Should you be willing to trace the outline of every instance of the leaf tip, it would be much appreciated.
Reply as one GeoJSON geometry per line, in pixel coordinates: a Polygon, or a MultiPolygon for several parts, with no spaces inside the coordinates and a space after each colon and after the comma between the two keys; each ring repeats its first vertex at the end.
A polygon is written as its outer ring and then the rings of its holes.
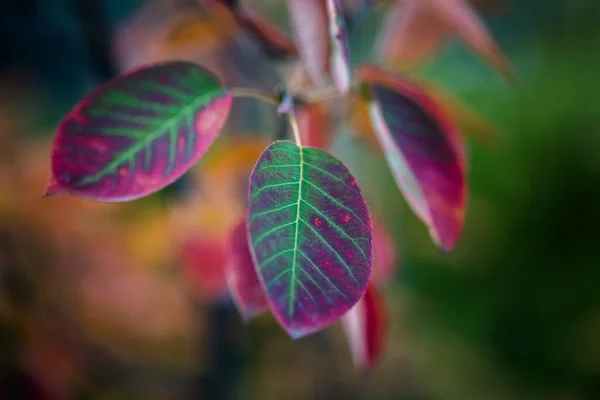
{"type": "Polygon", "coordinates": [[[292,340],[297,340],[307,335],[306,334],[306,333],[300,330],[288,330],[288,334],[292,340]]]}
{"type": "Polygon", "coordinates": [[[42,197],[45,198],[52,197],[64,194],[67,194],[68,191],[64,188],[58,184],[54,178],[51,178],[51,179],[46,188],[42,197]]]}
{"type": "Polygon", "coordinates": [[[266,310],[262,309],[253,309],[251,310],[247,310],[243,312],[240,312],[241,317],[242,321],[244,324],[248,324],[251,320],[255,318],[261,314],[266,310]]]}
{"type": "Polygon", "coordinates": [[[449,237],[441,238],[434,228],[430,230],[430,235],[435,245],[441,250],[444,255],[448,255],[455,249],[457,241],[458,241],[458,237],[449,237]]]}

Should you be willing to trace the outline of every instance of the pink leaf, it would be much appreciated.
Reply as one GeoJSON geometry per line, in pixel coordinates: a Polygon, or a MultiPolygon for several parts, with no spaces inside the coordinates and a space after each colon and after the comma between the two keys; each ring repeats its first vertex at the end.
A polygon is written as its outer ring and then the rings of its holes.
{"type": "Polygon", "coordinates": [[[407,69],[411,69],[417,67],[431,59],[441,46],[448,33],[447,25],[438,13],[421,0],[407,0],[393,6],[385,18],[378,42],[378,50],[379,56],[385,63],[407,69]]]}
{"type": "Polygon", "coordinates": [[[187,240],[183,242],[179,249],[179,258],[184,268],[184,272],[190,277],[194,286],[198,289],[202,298],[207,301],[219,301],[224,300],[227,296],[227,286],[225,274],[226,255],[221,240],[207,237],[201,237],[187,240]]]}
{"type": "Polygon", "coordinates": [[[343,12],[342,5],[340,0],[327,0],[327,8],[329,23],[329,29],[331,44],[331,50],[329,71],[336,87],[340,93],[345,94],[349,91],[351,82],[350,59],[347,32],[343,12]]]}
{"type": "Polygon", "coordinates": [[[297,39],[300,56],[306,67],[310,76],[316,85],[325,85],[328,79],[328,71],[330,47],[328,32],[328,17],[325,4],[325,0],[287,0],[291,19],[291,23],[297,39]]]}
{"type": "Polygon", "coordinates": [[[292,24],[297,39],[300,56],[314,84],[318,86],[326,85],[331,79],[340,93],[347,93],[350,88],[351,75],[347,33],[340,0],[288,0],[288,6],[290,11],[292,24]]]}
{"type": "Polygon", "coordinates": [[[491,35],[477,14],[467,2],[463,0],[422,0],[438,10],[447,23],[450,30],[464,41],[468,45],[478,53],[483,59],[500,72],[513,80],[514,74],[512,67],[500,48],[491,35]]]}
{"type": "Polygon", "coordinates": [[[347,337],[355,365],[361,371],[366,372],[372,368],[376,362],[378,362],[382,355],[388,329],[388,319],[385,304],[380,294],[372,284],[369,284],[364,295],[354,307],[346,314],[342,318],[343,327],[347,337]]]}
{"type": "Polygon", "coordinates": [[[429,61],[445,42],[449,35],[456,35],[499,72],[511,79],[514,78],[512,67],[476,12],[466,0],[405,0],[392,8],[385,21],[383,30],[379,39],[378,52],[379,57],[387,64],[404,69],[411,69],[429,61]]]}
{"type": "Polygon", "coordinates": [[[234,228],[228,244],[228,260],[226,264],[226,276],[228,288],[234,302],[244,320],[247,321],[256,316],[262,313],[268,309],[268,305],[256,273],[251,254],[248,246],[248,242],[246,230],[246,217],[234,228]]]}

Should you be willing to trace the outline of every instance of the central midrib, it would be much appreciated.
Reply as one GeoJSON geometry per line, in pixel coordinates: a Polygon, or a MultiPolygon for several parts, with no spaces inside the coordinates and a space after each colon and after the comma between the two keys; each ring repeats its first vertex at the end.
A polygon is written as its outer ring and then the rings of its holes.
{"type": "Polygon", "coordinates": [[[291,271],[292,276],[290,286],[290,300],[288,304],[288,316],[291,317],[294,310],[294,306],[296,294],[296,290],[295,286],[296,282],[296,269],[298,250],[298,236],[299,230],[300,210],[302,194],[303,174],[304,170],[303,151],[302,147],[299,147],[300,163],[299,189],[297,203],[296,225],[295,229],[294,246],[294,253],[291,271]]]}
{"type": "MultiPolygon", "coordinates": [[[[154,129],[147,137],[147,139],[134,144],[127,150],[123,152],[109,164],[91,176],[85,178],[78,184],[81,186],[95,182],[111,171],[115,169],[126,161],[130,160],[132,156],[136,154],[159,137],[166,128],[192,108],[196,108],[200,104],[208,97],[216,98],[220,95],[212,96],[205,95],[198,97],[186,106],[182,107],[180,111],[154,129]]],[[[228,90],[221,90],[225,94],[228,90]]]]}

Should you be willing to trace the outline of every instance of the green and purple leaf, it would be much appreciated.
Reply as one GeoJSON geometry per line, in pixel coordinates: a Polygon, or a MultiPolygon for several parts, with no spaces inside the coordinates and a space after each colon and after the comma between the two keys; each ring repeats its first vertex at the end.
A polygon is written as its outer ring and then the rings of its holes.
{"type": "Polygon", "coordinates": [[[273,314],[292,338],[298,338],[325,328],[345,314],[364,295],[372,266],[372,236],[370,216],[366,204],[354,178],[342,163],[324,151],[316,148],[300,147],[289,141],[277,141],[267,148],[259,159],[250,178],[248,230],[251,251],[258,276],[273,314]]]}
{"type": "Polygon", "coordinates": [[[149,195],[167,186],[183,175],[204,155],[220,132],[226,121],[231,107],[232,97],[213,74],[200,66],[186,62],[171,62],[140,69],[116,78],[92,91],[63,119],[58,127],[52,150],[52,178],[45,195],[67,194],[107,202],[129,201],[149,195]]]}
{"type": "Polygon", "coordinates": [[[351,80],[350,59],[347,30],[343,14],[343,8],[340,0],[327,0],[327,7],[329,23],[329,29],[331,44],[329,71],[333,81],[336,87],[340,93],[345,94],[349,92],[351,80]]]}
{"type": "Polygon", "coordinates": [[[225,273],[230,294],[244,321],[247,321],[269,309],[262,288],[258,279],[248,244],[246,217],[233,229],[228,245],[228,261],[226,265],[225,273]]]}
{"type": "Polygon", "coordinates": [[[342,322],[356,368],[363,372],[369,371],[379,360],[383,354],[384,346],[387,337],[388,325],[388,315],[386,305],[382,297],[375,286],[370,282],[364,295],[360,300],[347,314],[342,317],[342,322]]]}
{"type": "Polygon", "coordinates": [[[453,249],[463,228],[467,191],[464,149],[457,130],[452,122],[426,93],[417,86],[398,75],[388,74],[376,66],[362,66],[358,73],[366,89],[363,95],[369,99],[369,112],[374,129],[385,154],[387,162],[401,191],[412,209],[426,224],[435,243],[447,252],[453,249]]]}

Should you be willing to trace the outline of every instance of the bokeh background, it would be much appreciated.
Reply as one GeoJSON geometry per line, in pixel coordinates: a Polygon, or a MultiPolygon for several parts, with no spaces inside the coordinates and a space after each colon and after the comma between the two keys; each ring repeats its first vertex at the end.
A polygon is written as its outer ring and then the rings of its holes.
{"type": "MultiPolygon", "coordinates": [[[[349,132],[357,128],[338,123],[333,151],[357,177],[373,213],[386,223],[399,253],[394,281],[384,292],[391,324],[382,361],[367,375],[356,372],[340,325],[293,342],[267,314],[244,325],[222,288],[223,240],[244,209],[245,179],[262,149],[285,128],[270,108],[251,101],[238,101],[224,134],[198,166],[183,180],[149,198],[125,204],[101,204],[68,197],[41,198],[49,177],[49,151],[55,127],[62,116],[94,86],[125,70],[160,59],[183,58],[206,64],[231,85],[272,89],[282,84],[282,70],[266,60],[254,42],[216,16],[201,9],[197,0],[3,0],[0,5],[0,399],[227,399],[600,400],[600,233],[600,66],[600,3],[594,0],[505,0],[499,10],[482,16],[514,66],[519,80],[509,85],[460,42],[451,39],[433,61],[415,73],[441,85],[499,129],[498,140],[491,145],[468,141],[470,194],[465,231],[454,253],[442,254],[432,243],[425,228],[407,208],[380,154],[349,132]]],[[[349,26],[353,62],[371,61],[372,45],[384,10],[359,18],[349,26]]],[[[248,1],[283,29],[290,29],[283,1],[248,1]]]]}

